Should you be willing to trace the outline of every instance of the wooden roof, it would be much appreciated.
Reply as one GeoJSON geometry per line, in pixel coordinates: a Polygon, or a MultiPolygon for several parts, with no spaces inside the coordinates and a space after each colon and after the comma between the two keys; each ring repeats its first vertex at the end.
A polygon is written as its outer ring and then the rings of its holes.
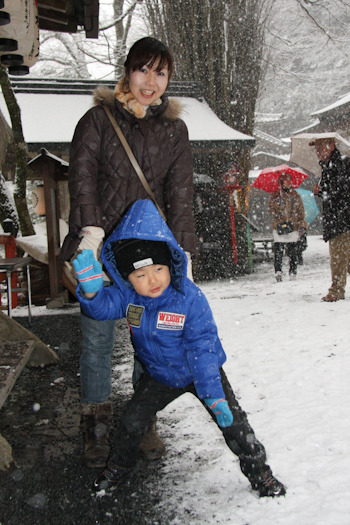
{"type": "Polygon", "coordinates": [[[79,28],[84,28],[85,32],[87,38],[98,38],[99,8],[99,0],[38,0],[38,6],[39,28],[43,30],[47,30],[55,32],[76,33],[79,28]]]}

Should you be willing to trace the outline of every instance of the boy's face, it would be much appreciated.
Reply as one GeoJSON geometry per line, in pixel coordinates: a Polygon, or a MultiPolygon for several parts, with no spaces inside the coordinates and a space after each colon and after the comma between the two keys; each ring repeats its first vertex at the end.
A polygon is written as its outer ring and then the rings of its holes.
{"type": "Polygon", "coordinates": [[[154,264],[134,271],[129,275],[128,279],[137,293],[142,296],[153,298],[160,297],[165,290],[169,285],[171,281],[169,267],[165,265],[154,264]]]}

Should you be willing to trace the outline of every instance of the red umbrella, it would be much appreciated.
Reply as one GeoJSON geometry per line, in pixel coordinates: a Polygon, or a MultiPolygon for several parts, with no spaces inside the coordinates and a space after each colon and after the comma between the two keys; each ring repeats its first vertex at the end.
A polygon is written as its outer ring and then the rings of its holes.
{"type": "Polygon", "coordinates": [[[309,176],[300,168],[295,167],[293,168],[285,164],[274,167],[262,170],[258,177],[253,183],[251,187],[262,190],[268,193],[273,193],[278,190],[280,186],[279,181],[280,175],[285,173],[292,175],[292,188],[295,189],[299,187],[302,183],[309,176]]]}

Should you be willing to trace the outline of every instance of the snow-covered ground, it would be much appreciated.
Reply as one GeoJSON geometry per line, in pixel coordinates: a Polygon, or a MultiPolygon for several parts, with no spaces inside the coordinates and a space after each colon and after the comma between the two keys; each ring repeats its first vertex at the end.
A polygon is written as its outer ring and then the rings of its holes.
{"type": "Polygon", "coordinates": [[[201,285],[211,304],[228,358],[224,368],[257,436],[266,447],[269,462],[275,474],[287,486],[287,496],[278,499],[257,498],[249,488],[247,480],[241,473],[236,459],[226,446],[221,434],[196,399],[190,395],[182,396],[159,414],[159,429],[166,442],[168,453],[162,469],[165,476],[159,487],[161,504],[167,517],[173,512],[172,525],[188,524],[279,525],[348,525],[350,521],[350,388],[349,384],[350,346],[349,297],[344,301],[325,303],[320,301],[330,285],[328,246],[320,237],[309,237],[309,248],[304,253],[304,265],[299,267],[297,281],[288,281],[287,258],[284,258],[285,282],[274,283],[272,262],[259,266],[254,273],[229,282],[213,282],[201,285]]]}
{"type": "MultiPolygon", "coordinates": [[[[328,246],[319,236],[308,238],[308,248],[304,254],[304,265],[299,268],[297,281],[288,281],[288,259],[284,258],[284,282],[275,283],[272,260],[256,267],[254,273],[229,281],[205,283],[201,285],[211,305],[228,359],[224,366],[233,388],[257,435],[267,449],[268,459],[274,473],[287,487],[287,496],[278,499],[259,498],[250,490],[248,482],[240,471],[237,460],[226,446],[221,434],[199,402],[191,395],[184,395],[159,413],[158,429],[166,444],[167,454],[162,462],[160,478],[146,480],[150,490],[159,493],[159,505],[165,514],[161,525],[227,524],[242,525],[348,525],[350,521],[350,388],[349,384],[350,352],[349,291],[347,300],[334,303],[320,302],[330,284],[328,246]]],[[[131,391],[130,375],[132,359],[119,364],[114,373],[116,391],[121,388],[121,381],[131,391]]],[[[34,315],[56,313],[43,307],[34,307],[34,315]]]]}

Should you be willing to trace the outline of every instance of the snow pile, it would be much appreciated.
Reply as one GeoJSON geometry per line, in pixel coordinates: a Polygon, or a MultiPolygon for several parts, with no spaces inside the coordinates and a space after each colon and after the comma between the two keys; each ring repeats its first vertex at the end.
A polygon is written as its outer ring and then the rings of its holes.
{"type": "MultiPolygon", "coordinates": [[[[246,479],[241,473],[237,461],[225,444],[219,431],[199,403],[190,395],[182,396],[159,414],[159,431],[165,439],[168,452],[162,470],[163,475],[159,484],[160,504],[171,525],[191,524],[286,525],[304,524],[331,525],[345,525],[349,524],[350,504],[348,489],[350,462],[350,429],[348,376],[350,368],[349,340],[350,336],[349,299],[335,303],[325,303],[320,301],[330,285],[328,246],[320,237],[311,237],[296,281],[274,282],[272,262],[261,265],[254,274],[229,282],[210,282],[202,285],[213,310],[228,359],[224,366],[233,388],[258,437],[266,447],[269,461],[274,473],[287,487],[287,496],[275,500],[266,498],[258,499],[252,492],[246,479]]],[[[285,258],[284,278],[288,274],[287,258],[285,258]]]]}

